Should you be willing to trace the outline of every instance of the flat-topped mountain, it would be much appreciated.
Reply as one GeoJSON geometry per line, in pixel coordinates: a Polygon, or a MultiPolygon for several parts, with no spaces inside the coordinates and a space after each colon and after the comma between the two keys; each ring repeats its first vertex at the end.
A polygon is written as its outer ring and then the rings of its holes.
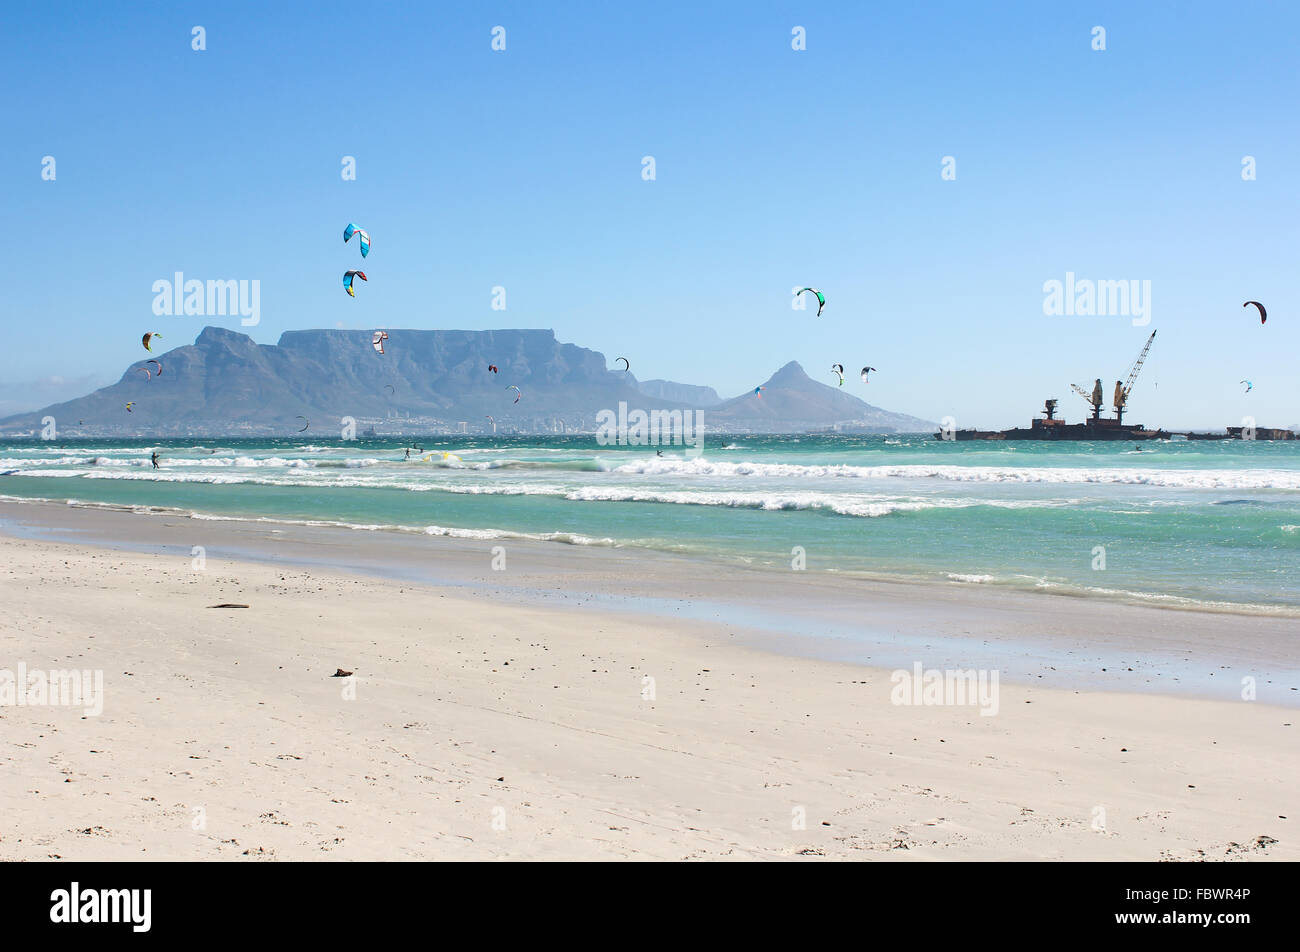
{"type": "Polygon", "coordinates": [[[305,330],[285,332],[275,345],[260,345],[244,334],[209,325],[194,342],[132,363],[115,383],[82,397],[0,421],[8,433],[39,432],[42,418],[52,416],[63,434],[231,435],[241,433],[292,433],[302,428],[301,415],[322,435],[337,431],[344,416],[383,433],[416,433],[429,430],[491,428],[490,415],[501,433],[595,429],[597,412],[625,403],[637,409],[704,409],[706,426],[715,433],[732,425],[779,431],[851,421],[879,424],[884,429],[927,429],[929,423],[874,408],[848,394],[810,380],[796,363],[787,364],[768,381],[761,401],[748,394],[723,403],[712,388],[656,380],[640,384],[633,374],[609,369],[602,353],[558,341],[551,330],[514,329],[478,331],[389,329],[383,355],[373,350],[370,330],[305,330]]]}
{"type": "Polygon", "coordinates": [[[723,400],[712,387],[683,384],[665,380],[656,379],[638,382],[637,386],[641,393],[654,398],[674,401],[697,407],[709,407],[719,405],[723,400]]]}

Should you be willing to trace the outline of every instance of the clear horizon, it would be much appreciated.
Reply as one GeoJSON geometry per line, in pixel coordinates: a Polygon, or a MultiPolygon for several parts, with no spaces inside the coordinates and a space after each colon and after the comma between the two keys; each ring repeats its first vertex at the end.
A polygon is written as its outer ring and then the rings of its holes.
{"type": "Polygon", "coordinates": [[[682,3],[614,13],[589,4],[552,14],[520,5],[423,11],[322,4],[266,10],[251,4],[179,11],[154,3],[114,12],[55,3],[31,10],[1,41],[18,82],[5,95],[11,131],[0,157],[12,237],[3,313],[11,344],[0,358],[0,406],[36,408],[86,391],[38,397],[95,380],[110,384],[141,354],[140,334],[161,330],[165,351],[214,323],[273,344],[284,331],[314,328],[552,328],[561,341],[632,359],[636,376],[711,387],[729,399],[796,359],[813,379],[835,362],[878,367],[867,387],[850,374],[844,390],[886,410],[982,428],[1024,425],[1052,395],[1072,421],[1087,411],[1068,386],[1124,378],[1152,328],[1160,331],[1130,404],[1133,420],[1172,429],[1224,427],[1252,414],[1263,427],[1300,422],[1293,261],[1298,223],[1294,37],[1300,12],[1274,5],[1104,4],[972,11],[950,3],[868,12],[849,6],[725,5],[702,12],[682,3]],[[178,272],[199,280],[259,281],[260,323],[242,327],[239,316],[154,316],[154,284],[178,272]],[[1043,313],[1048,281],[1132,282],[1148,312],[1105,316],[1043,313]],[[791,289],[808,284],[826,291],[825,313],[791,310],[791,289]],[[340,234],[349,221],[369,230],[374,248],[365,260],[340,234]],[[349,299],[339,277],[351,267],[369,275],[349,299]],[[791,49],[793,28],[805,28],[806,50],[791,49]],[[491,49],[496,25],[505,27],[506,49],[491,49]],[[1242,301],[1267,304],[1266,326],[1242,301]],[[355,158],[356,180],[341,177],[345,156],[355,158]],[[643,179],[643,156],[654,156],[655,180],[643,179]],[[1093,50],[1096,25],[1105,27],[1106,50],[1093,50]],[[193,50],[193,27],[201,25],[206,49],[193,50]]]}

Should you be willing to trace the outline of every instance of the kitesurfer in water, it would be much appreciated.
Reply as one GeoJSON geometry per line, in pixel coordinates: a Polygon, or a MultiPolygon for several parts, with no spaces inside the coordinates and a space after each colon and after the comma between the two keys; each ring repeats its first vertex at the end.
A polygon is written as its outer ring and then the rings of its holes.
{"type": "Polygon", "coordinates": [[[153,469],[159,469],[159,455],[156,450],[151,453],[151,461],[153,469]]]}
{"type": "Polygon", "coordinates": [[[410,457],[410,450],[408,447],[405,451],[405,460],[409,461],[410,457]]]}

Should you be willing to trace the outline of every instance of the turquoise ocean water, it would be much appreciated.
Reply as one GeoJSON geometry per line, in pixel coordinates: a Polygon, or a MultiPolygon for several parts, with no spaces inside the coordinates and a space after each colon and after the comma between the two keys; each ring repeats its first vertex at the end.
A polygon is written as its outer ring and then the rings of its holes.
{"type": "Polygon", "coordinates": [[[344,441],[271,439],[8,442],[0,452],[0,497],[172,509],[195,516],[328,523],[373,532],[403,532],[485,539],[532,538],[562,544],[644,547],[737,564],[790,569],[796,547],[802,548],[808,571],[1016,588],[1165,605],[1300,614],[1300,442],[1154,442],[1141,444],[944,443],[927,436],[707,436],[702,456],[690,459],[680,448],[600,447],[592,436],[424,439],[406,462],[402,438],[344,441]],[[157,448],[162,467],[154,471],[148,457],[157,448]]]}

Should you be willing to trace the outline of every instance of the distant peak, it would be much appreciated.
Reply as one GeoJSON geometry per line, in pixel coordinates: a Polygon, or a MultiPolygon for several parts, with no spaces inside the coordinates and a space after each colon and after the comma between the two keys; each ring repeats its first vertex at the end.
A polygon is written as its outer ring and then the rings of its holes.
{"type": "Polygon", "coordinates": [[[767,385],[776,387],[798,385],[811,380],[797,361],[790,361],[775,372],[768,381],[767,385]]]}

